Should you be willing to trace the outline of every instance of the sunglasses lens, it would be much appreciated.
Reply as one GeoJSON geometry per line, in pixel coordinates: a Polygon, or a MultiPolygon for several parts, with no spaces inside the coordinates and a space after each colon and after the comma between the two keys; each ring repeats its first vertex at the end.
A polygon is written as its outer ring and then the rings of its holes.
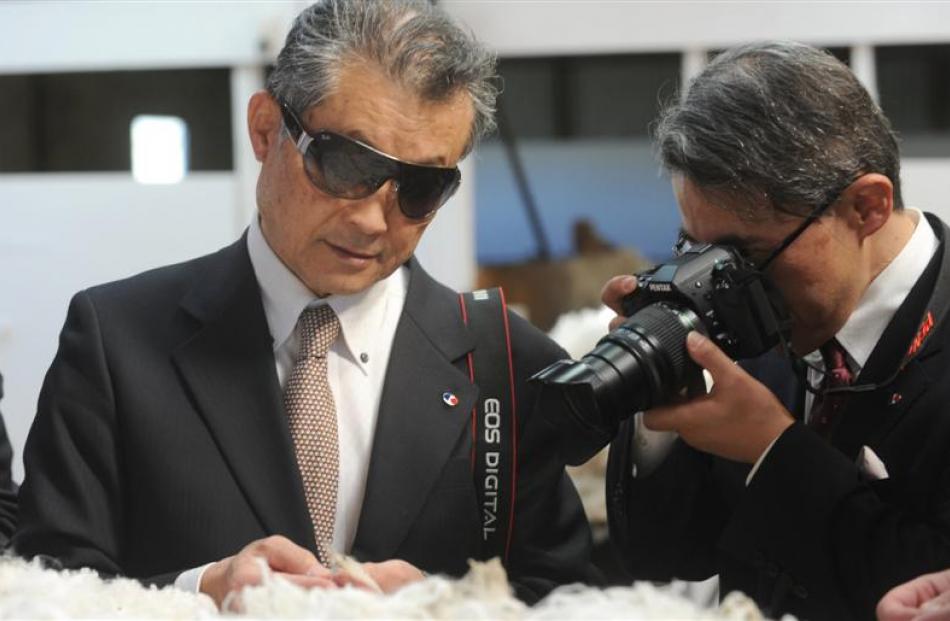
{"type": "Polygon", "coordinates": [[[399,206],[404,215],[412,219],[423,219],[428,217],[451,197],[460,185],[461,176],[457,168],[450,169],[404,165],[399,180],[399,206]]]}
{"type": "Polygon", "coordinates": [[[378,190],[385,181],[396,173],[398,164],[385,158],[358,144],[336,135],[328,133],[320,133],[313,141],[307,151],[304,163],[307,174],[313,183],[322,190],[334,196],[349,199],[360,199],[369,196],[378,190]]]}
{"type": "Polygon", "coordinates": [[[398,186],[398,201],[401,210],[406,217],[413,219],[424,219],[441,206],[458,188],[460,181],[460,173],[457,168],[446,168],[422,166],[403,163],[380,154],[355,141],[330,132],[322,132],[314,136],[304,158],[304,166],[309,179],[321,190],[333,196],[348,199],[361,199],[372,195],[389,179],[396,178],[398,186]]]}

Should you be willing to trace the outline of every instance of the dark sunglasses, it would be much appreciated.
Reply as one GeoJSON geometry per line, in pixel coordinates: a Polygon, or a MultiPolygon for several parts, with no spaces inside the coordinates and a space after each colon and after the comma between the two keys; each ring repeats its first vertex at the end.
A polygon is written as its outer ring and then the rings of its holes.
{"type": "Polygon", "coordinates": [[[408,163],[379,151],[368,145],[343,135],[324,130],[312,133],[305,129],[298,116],[284,102],[279,102],[285,125],[303,158],[305,172],[312,183],[323,192],[344,199],[362,199],[372,195],[390,179],[394,180],[401,212],[409,219],[423,220],[432,216],[457,190],[461,181],[461,174],[458,168],[427,166],[408,163]]]}

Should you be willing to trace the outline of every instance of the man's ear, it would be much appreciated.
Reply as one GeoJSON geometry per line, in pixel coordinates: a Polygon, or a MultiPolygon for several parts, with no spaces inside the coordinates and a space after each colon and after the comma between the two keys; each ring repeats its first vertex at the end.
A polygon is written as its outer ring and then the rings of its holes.
{"type": "Polygon", "coordinates": [[[267,91],[261,90],[253,94],[248,104],[247,119],[249,136],[255,156],[259,162],[263,162],[270,150],[278,145],[279,141],[281,125],[281,117],[279,107],[274,99],[267,91]]]}
{"type": "Polygon", "coordinates": [[[869,173],[861,176],[845,189],[839,198],[839,213],[847,218],[849,223],[862,239],[874,234],[886,223],[894,209],[893,184],[889,178],[879,173],[869,173]]]}

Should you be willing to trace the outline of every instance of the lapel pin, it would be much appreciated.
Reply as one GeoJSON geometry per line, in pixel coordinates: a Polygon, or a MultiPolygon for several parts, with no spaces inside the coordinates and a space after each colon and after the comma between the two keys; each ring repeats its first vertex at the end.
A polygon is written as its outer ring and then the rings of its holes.
{"type": "Polygon", "coordinates": [[[899,393],[895,392],[896,393],[893,393],[890,399],[890,405],[895,405],[901,401],[903,396],[899,393]]]}
{"type": "Polygon", "coordinates": [[[454,407],[458,405],[459,401],[458,397],[454,393],[446,391],[442,395],[442,399],[444,403],[450,407],[454,407]]]}

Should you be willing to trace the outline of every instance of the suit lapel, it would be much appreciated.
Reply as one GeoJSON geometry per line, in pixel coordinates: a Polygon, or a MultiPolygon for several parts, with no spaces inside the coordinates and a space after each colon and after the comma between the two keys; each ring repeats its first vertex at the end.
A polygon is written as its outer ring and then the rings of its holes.
{"type": "Polygon", "coordinates": [[[456,295],[430,278],[413,259],[410,263],[410,283],[404,310],[396,331],[382,395],[363,505],[353,551],[356,558],[375,559],[391,558],[405,537],[447,462],[470,423],[470,415],[477,393],[469,377],[453,364],[474,348],[474,339],[461,319],[456,295]],[[442,399],[443,392],[451,392],[459,398],[457,406],[448,406],[442,399]]]}
{"type": "Polygon", "coordinates": [[[184,298],[182,306],[202,324],[173,354],[174,361],[200,412],[241,489],[266,532],[283,534],[299,544],[314,550],[314,540],[282,402],[276,372],[271,338],[261,302],[259,288],[242,238],[237,243],[221,251],[209,268],[197,281],[197,286],[184,298]]]}
{"type": "Polygon", "coordinates": [[[832,437],[832,443],[851,460],[856,459],[861,448],[865,445],[875,449],[922,395],[926,392],[932,381],[929,374],[924,371],[926,363],[915,359],[906,367],[896,381],[870,393],[856,395],[848,404],[840,427],[832,437]]]}
{"type": "MultiPolygon", "coordinates": [[[[856,380],[856,384],[877,384],[879,388],[866,393],[854,395],[848,402],[839,426],[832,435],[832,443],[851,459],[855,458],[863,445],[882,440],[931,383],[926,367],[942,348],[942,339],[928,338],[941,328],[948,304],[947,293],[937,290],[945,288],[950,271],[950,258],[945,251],[946,231],[941,221],[934,221],[934,229],[941,244],[931,261],[898,310],[871,354],[863,370],[856,380]],[[913,358],[905,362],[905,357],[915,339],[920,339],[923,345],[913,358]],[[935,326],[922,333],[928,315],[938,318],[935,326]]],[[[918,226],[927,224],[923,220],[918,226]]]]}

